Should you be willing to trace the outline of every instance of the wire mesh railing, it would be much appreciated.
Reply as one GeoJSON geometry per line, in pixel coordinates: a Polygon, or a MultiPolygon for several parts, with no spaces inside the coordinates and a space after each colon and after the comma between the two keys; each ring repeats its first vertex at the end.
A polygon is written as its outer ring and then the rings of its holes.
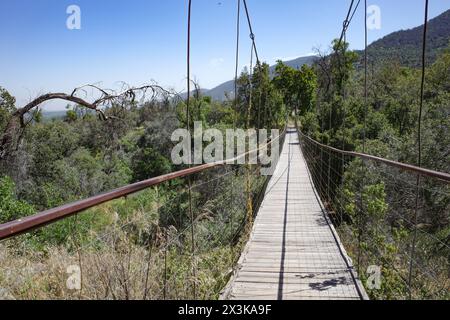
{"type": "MultiPolygon", "coordinates": [[[[0,288],[5,298],[32,299],[145,299],[157,300],[200,299],[217,299],[228,281],[244,246],[256,211],[263,197],[268,178],[260,174],[261,165],[227,165],[228,161],[195,167],[115,190],[108,193],[17,220],[0,226],[0,288]],[[251,199],[253,211],[248,211],[248,200],[251,199]],[[187,176],[192,180],[190,191],[187,176]]],[[[269,148],[275,140],[284,140],[284,133],[261,148],[269,148]]],[[[259,154],[252,151],[242,155],[249,158],[259,154]]]]}
{"type": "Polygon", "coordinates": [[[449,299],[450,285],[450,175],[367,155],[344,151],[324,145],[299,132],[302,149],[309,167],[312,179],[335,226],[346,249],[353,259],[359,275],[372,299],[449,299]],[[417,175],[421,176],[421,183],[417,186],[417,175]],[[416,208],[416,196],[418,191],[419,200],[416,208]]]}

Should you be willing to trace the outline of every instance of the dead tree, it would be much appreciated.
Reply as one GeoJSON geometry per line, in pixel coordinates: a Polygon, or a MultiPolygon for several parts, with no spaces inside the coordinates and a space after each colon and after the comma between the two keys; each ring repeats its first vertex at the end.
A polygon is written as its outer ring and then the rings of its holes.
{"type": "Polygon", "coordinates": [[[125,106],[127,101],[133,103],[139,99],[143,101],[150,96],[150,100],[165,98],[178,95],[173,92],[167,90],[158,85],[154,84],[137,87],[130,87],[125,84],[120,92],[101,88],[95,85],[90,84],[81,87],[75,88],[71,94],[61,93],[48,93],[40,96],[23,107],[16,110],[12,113],[3,132],[0,136],[0,160],[5,159],[20,143],[23,132],[30,121],[25,121],[26,117],[42,104],[49,101],[58,99],[74,103],[79,106],[95,111],[103,121],[107,121],[114,117],[108,117],[105,112],[105,108],[115,105],[125,106]],[[80,93],[85,92],[89,87],[100,95],[95,101],[91,102],[84,98],[79,97],[80,93]]]}

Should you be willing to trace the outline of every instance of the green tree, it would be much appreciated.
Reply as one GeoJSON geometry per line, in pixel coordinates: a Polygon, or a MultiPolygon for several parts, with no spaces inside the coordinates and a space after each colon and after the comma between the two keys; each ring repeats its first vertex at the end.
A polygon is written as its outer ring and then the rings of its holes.
{"type": "Polygon", "coordinates": [[[168,173],[172,171],[172,166],[170,160],[162,155],[157,151],[150,147],[142,149],[134,156],[132,160],[133,178],[134,181],[140,181],[168,173]]]}
{"type": "Polygon", "coordinates": [[[33,207],[27,203],[23,201],[17,199],[15,192],[15,185],[13,181],[9,177],[5,176],[0,179],[0,223],[5,223],[10,221],[16,219],[30,215],[35,212],[33,207]]]}
{"type": "Polygon", "coordinates": [[[270,77],[268,64],[263,63],[254,67],[251,77],[246,69],[238,79],[238,90],[237,101],[240,126],[241,125],[247,126],[247,119],[250,128],[279,128],[284,125],[286,118],[286,108],[284,103],[282,94],[275,86],[270,77]]]}
{"type": "Polygon", "coordinates": [[[284,103],[288,106],[290,110],[295,112],[302,116],[311,111],[315,105],[317,85],[317,78],[313,68],[306,65],[302,65],[301,69],[297,70],[284,64],[280,61],[278,61],[275,71],[273,82],[275,86],[283,95],[284,99],[284,103]]]}
{"type": "Polygon", "coordinates": [[[0,132],[3,132],[10,117],[11,113],[15,111],[16,110],[15,105],[16,99],[12,96],[11,96],[7,90],[1,87],[0,88],[0,132]]]}
{"type": "Polygon", "coordinates": [[[349,46],[349,43],[341,41],[340,43],[338,39],[335,39],[332,43],[332,48],[333,52],[330,56],[330,63],[333,86],[332,86],[334,94],[342,94],[349,80],[355,69],[354,66],[358,59],[358,55],[353,51],[348,50],[349,46]]]}

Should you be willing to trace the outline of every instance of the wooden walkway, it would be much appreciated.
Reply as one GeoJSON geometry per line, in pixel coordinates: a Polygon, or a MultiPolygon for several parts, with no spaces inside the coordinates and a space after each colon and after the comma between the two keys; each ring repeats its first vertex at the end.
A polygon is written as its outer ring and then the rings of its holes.
{"type": "Polygon", "coordinates": [[[222,295],[221,299],[254,300],[331,300],[366,299],[367,297],[361,284],[357,279],[350,260],[347,256],[331,223],[327,217],[310,177],[309,171],[299,145],[298,136],[294,128],[290,128],[287,133],[280,160],[270,181],[262,204],[257,216],[251,236],[238,264],[235,274],[222,295]]]}

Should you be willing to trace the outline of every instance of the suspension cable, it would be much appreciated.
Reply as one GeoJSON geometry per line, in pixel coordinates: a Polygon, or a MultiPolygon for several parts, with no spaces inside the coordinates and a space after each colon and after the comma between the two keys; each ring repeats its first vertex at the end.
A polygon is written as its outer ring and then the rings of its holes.
{"type": "MultiPolygon", "coordinates": [[[[246,172],[245,187],[247,199],[247,228],[246,230],[248,234],[250,233],[251,229],[250,229],[253,222],[253,210],[251,192],[251,180],[249,172],[250,172],[250,166],[249,162],[246,166],[246,172]]],[[[252,108],[252,95],[253,87],[252,83],[253,69],[253,62],[254,44],[252,44],[250,59],[249,83],[249,96],[247,112],[246,118],[246,129],[248,130],[250,127],[250,120],[252,108]]]]}
{"type": "Polygon", "coordinates": [[[236,128],[237,119],[238,99],[238,84],[239,62],[239,53],[240,31],[240,14],[241,0],[237,0],[237,13],[236,34],[236,47],[235,64],[235,68],[234,89],[234,109],[235,107],[234,114],[234,128],[236,128]]]}
{"type": "Polygon", "coordinates": [[[343,26],[339,40],[338,45],[338,47],[341,43],[344,37],[344,33],[345,33],[349,25],[349,21],[351,13],[352,13],[352,9],[354,4],[354,0],[351,0],[350,6],[349,7],[348,12],[344,21],[343,26]]]}
{"type": "MultiPolygon", "coordinates": [[[[338,60],[339,68],[342,74],[342,66],[341,61],[339,57],[339,53],[343,39],[344,41],[343,50],[344,60],[344,64],[346,64],[345,57],[346,33],[351,22],[360,4],[360,0],[358,1],[355,7],[355,0],[351,0],[347,13],[345,20],[344,20],[340,37],[336,47],[335,48],[335,54],[338,55],[338,60]]],[[[332,201],[330,197],[331,169],[331,159],[328,159],[328,178],[326,195],[330,204],[332,201]]],[[[331,131],[333,126],[332,123],[333,108],[330,105],[329,116],[329,130],[331,131]]],[[[341,84],[343,91],[343,80],[345,76],[341,75],[340,86],[341,84]]],[[[343,136],[342,142],[343,148],[345,143],[343,136]]],[[[342,161],[342,165],[344,168],[344,158],[342,161]]],[[[327,144],[332,143],[329,140],[327,144]]],[[[346,94],[342,91],[343,96],[346,94]]],[[[345,124],[345,120],[344,118],[343,124],[345,124]]]]}
{"type": "MultiPolygon", "coordinates": [[[[256,66],[259,70],[260,74],[259,73],[259,78],[261,78],[261,73],[263,72],[261,63],[259,57],[255,39],[255,33],[254,35],[251,19],[249,12],[248,6],[246,0],[243,0],[246,16],[250,33],[250,38],[252,42],[252,55],[254,50],[254,52],[256,59],[256,66]]],[[[258,130],[260,126],[260,118],[259,120],[260,114],[260,103],[258,106],[258,130]]],[[[260,95],[259,101],[261,102],[261,92],[260,95]]],[[[252,77],[250,73],[250,80],[252,80],[252,77]]],[[[251,65],[250,68],[254,68],[251,65]]]]}
{"type": "Polygon", "coordinates": [[[357,4],[356,5],[350,18],[349,20],[348,18],[349,24],[350,24],[353,19],[354,16],[361,2],[361,0],[358,0],[357,4]]]}
{"type": "Polygon", "coordinates": [[[343,24],[343,28],[341,32],[341,35],[339,39],[338,45],[340,45],[343,40],[344,36],[344,34],[348,29],[358,8],[360,4],[361,0],[358,0],[358,1],[355,7],[353,9],[354,3],[355,0],[352,0],[349,7],[348,12],[343,24]]]}
{"type": "MultiPolygon", "coordinates": [[[[420,100],[419,112],[417,141],[418,145],[418,156],[417,163],[418,167],[422,167],[422,121],[424,101],[424,92],[426,69],[426,58],[427,40],[428,18],[429,0],[425,0],[424,26],[423,29],[422,57],[422,73],[421,77],[420,100]]],[[[417,239],[418,210],[419,205],[420,193],[421,176],[420,174],[417,175],[416,188],[415,205],[414,216],[414,229],[413,240],[411,250],[411,257],[410,261],[408,282],[409,290],[409,295],[410,301],[412,298],[412,292],[411,288],[413,268],[413,262],[414,258],[417,239]]]]}
{"type": "MultiPolygon", "coordinates": [[[[186,108],[187,124],[187,128],[188,132],[191,132],[190,121],[190,55],[191,33],[191,26],[192,0],[188,0],[188,17],[187,40],[187,95],[186,108]]],[[[191,250],[193,282],[193,293],[194,301],[196,298],[196,283],[195,248],[195,234],[194,217],[192,205],[192,180],[191,176],[188,176],[188,188],[189,208],[189,212],[191,223],[191,250]]],[[[189,162],[189,167],[191,167],[191,160],[189,162]]],[[[190,160],[193,158],[190,156],[190,160]]]]}
{"type": "Polygon", "coordinates": [[[247,19],[248,24],[250,32],[250,38],[252,41],[252,46],[255,53],[257,64],[260,65],[260,62],[258,53],[255,39],[255,35],[253,31],[251,20],[247,4],[246,0],[243,0],[244,5],[247,19]]]}
{"type": "Polygon", "coordinates": [[[367,122],[368,100],[368,39],[367,16],[367,11],[368,7],[367,0],[365,0],[365,8],[364,15],[365,17],[364,22],[365,38],[364,61],[364,109],[365,109],[363,118],[364,118],[363,141],[363,153],[365,153],[366,149],[366,136],[367,122]]]}
{"type": "MultiPolygon", "coordinates": [[[[346,142],[347,138],[346,133],[346,119],[347,115],[346,104],[346,82],[342,81],[341,86],[342,84],[342,110],[343,114],[341,127],[342,143],[342,150],[346,150],[346,142]]],[[[343,55],[343,60],[344,68],[346,68],[347,64],[346,48],[347,38],[346,30],[345,28],[343,40],[344,38],[343,55]]],[[[346,159],[345,161],[345,155],[341,155],[341,163],[342,169],[341,167],[342,175],[342,182],[344,178],[345,168],[346,159]]],[[[340,213],[340,222],[342,225],[343,219],[343,215],[341,211],[340,213]]],[[[343,74],[342,76],[344,80],[345,79],[343,74]]]]}
{"type": "MultiPolygon", "coordinates": [[[[233,127],[236,131],[237,124],[238,104],[239,95],[238,97],[238,83],[239,61],[239,56],[240,34],[240,18],[241,4],[241,0],[237,0],[237,9],[236,32],[236,47],[235,64],[234,87],[234,112],[233,127]]],[[[234,219],[234,211],[231,211],[230,218],[230,227],[233,231],[234,219]]],[[[231,187],[234,191],[234,182],[232,178],[231,183],[231,187]]],[[[232,168],[232,172],[234,172],[234,168],[232,168]]]]}
{"type": "Polygon", "coordinates": [[[189,110],[190,104],[190,54],[191,26],[191,14],[192,0],[188,0],[188,13],[187,40],[187,92],[186,109],[187,125],[187,129],[190,133],[190,108],[189,110]]]}
{"type": "MultiPolygon", "coordinates": [[[[363,134],[362,153],[365,154],[366,148],[366,136],[367,122],[368,100],[368,90],[367,86],[368,82],[368,51],[367,53],[368,45],[367,10],[368,7],[367,0],[365,0],[364,3],[364,101],[363,124],[363,134]]],[[[361,204],[358,220],[358,243],[357,262],[358,274],[360,274],[361,270],[362,248],[364,220],[363,219],[364,205],[363,192],[364,194],[365,179],[366,167],[364,161],[361,162],[362,175],[361,179],[360,196],[360,206],[361,204]]]]}

